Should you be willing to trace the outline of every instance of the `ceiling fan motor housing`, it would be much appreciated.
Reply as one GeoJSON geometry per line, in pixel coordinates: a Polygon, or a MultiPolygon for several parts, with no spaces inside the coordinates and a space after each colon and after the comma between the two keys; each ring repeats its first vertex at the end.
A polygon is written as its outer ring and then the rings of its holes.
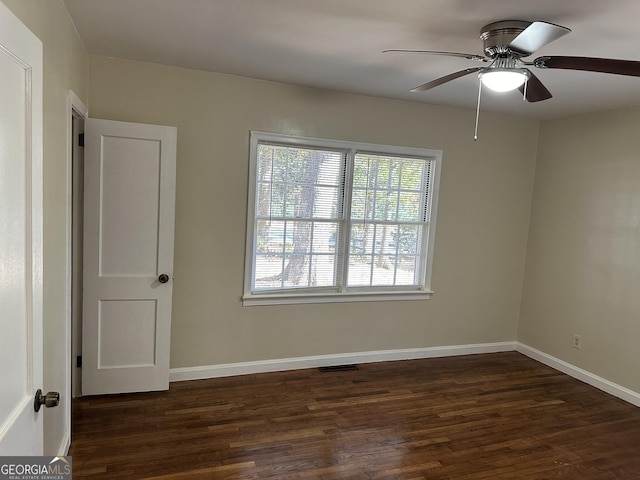
{"type": "Polygon", "coordinates": [[[509,45],[512,41],[532,23],[530,21],[508,20],[491,23],[482,28],[480,37],[483,41],[485,55],[492,58],[514,54],[519,54],[526,55],[526,52],[519,52],[509,45]]]}

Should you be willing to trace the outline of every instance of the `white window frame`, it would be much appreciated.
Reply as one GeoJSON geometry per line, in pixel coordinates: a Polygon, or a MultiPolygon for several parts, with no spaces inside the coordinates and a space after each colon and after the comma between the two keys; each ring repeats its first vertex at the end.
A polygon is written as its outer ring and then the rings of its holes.
{"type": "Polygon", "coordinates": [[[443,152],[439,150],[400,146],[395,146],[308,137],[301,137],[255,131],[250,132],[250,142],[247,222],[243,306],[286,304],[350,302],[355,301],[418,300],[428,299],[432,295],[431,282],[440,173],[443,152]],[[269,143],[287,146],[326,149],[346,152],[347,158],[345,180],[344,209],[342,221],[345,225],[345,233],[350,220],[350,207],[353,175],[353,162],[356,154],[361,153],[399,157],[422,158],[432,162],[432,175],[429,187],[431,198],[431,207],[429,218],[428,238],[424,245],[427,253],[423,252],[425,263],[424,278],[421,285],[379,287],[346,287],[346,277],[348,266],[348,240],[344,237],[340,247],[344,249],[343,285],[335,289],[323,287],[303,289],[252,291],[252,282],[255,267],[254,262],[256,199],[256,186],[258,147],[259,143],[269,143]]]}

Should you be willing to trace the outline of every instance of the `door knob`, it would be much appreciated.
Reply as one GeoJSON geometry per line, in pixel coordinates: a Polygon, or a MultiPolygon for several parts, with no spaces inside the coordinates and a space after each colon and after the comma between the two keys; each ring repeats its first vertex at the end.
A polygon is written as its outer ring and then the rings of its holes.
{"type": "Polygon", "coordinates": [[[60,396],[59,392],[48,392],[47,394],[43,394],[42,389],[37,389],[34,400],[34,408],[35,412],[39,411],[42,405],[48,408],[55,407],[59,405],[60,396]]]}
{"type": "Polygon", "coordinates": [[[161,283],[167,283],[169,280],[169,276],[166,274],[160,274],[158,278],[158,281],[161,283]]]}

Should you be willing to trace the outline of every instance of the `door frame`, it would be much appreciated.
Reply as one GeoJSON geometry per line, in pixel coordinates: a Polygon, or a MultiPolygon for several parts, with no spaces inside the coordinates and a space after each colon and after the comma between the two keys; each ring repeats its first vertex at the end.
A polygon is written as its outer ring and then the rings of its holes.
{"type": "Polygon", "coordinates": [[[59,450],[60,455],[66,455],[70,447],[72,428],[71,403],[76,396],[76,387],[79,383],[80,373],[76,367],[74,358],[76,351],[75,345],[81,344],[81,336],[77,338],[78,332],[81,332],[81,319],[73,315],[72,302],[72,285],[74,273],[78,268],[82,270],[82,265],[75,265],[74,258],[77,248],[81,249],[83,245],[76,245],[74,241],[73,228],[73,204],[74,194],[82,190],[74,178],[74,147],[73,124],[75,119],[84,119],[88,117],[88,109],[76,93],[69,89],[67,100],[67,167],[66,175],[67,179],[66,224],[66,257],[65,288],[65,326],[66,330],[65,335],[66,342],[65,351],[67,352],[65,370],[65,392],[70,401],[66,403],[67,407],[64,414],[65,418],[66,433],[59,450]]]}

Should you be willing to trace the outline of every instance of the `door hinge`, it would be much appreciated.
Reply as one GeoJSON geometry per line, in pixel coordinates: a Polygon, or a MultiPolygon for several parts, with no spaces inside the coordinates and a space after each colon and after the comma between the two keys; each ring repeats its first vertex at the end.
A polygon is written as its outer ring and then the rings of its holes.
{"type": "Polygon", "coordinates": [[[82,368],[82,355],[78,355],[76,358],[76,367],[78,368],[82,368]]]}
{"type": "Polygon", "coordinates": [[[85,143],[85,138],[84,133],[82,133],[78,135],[78,144],[80,147],[84,147],[85,143]]]}

